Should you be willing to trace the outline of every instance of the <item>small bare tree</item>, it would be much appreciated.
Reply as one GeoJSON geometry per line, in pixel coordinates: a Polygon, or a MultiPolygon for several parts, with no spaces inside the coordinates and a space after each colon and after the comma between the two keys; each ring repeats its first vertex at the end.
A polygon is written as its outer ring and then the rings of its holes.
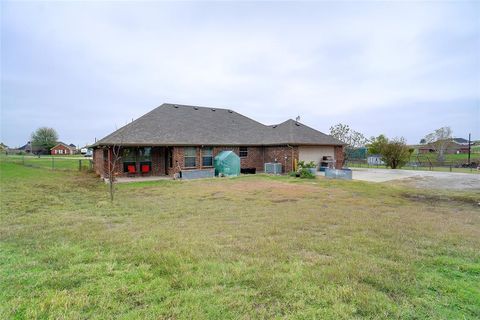
{"type": "Polygon", "coordinates": [[[108,151],[109,152],[108,157],[108,169],[107,167],[109,189],[110,199],[113,203],[114,199],[116,178],[117,171],[116,171],[118,164],[120,164],[122,159],[123,145],[124,139],[130,128],[128,124],[117,131],[116,138],[118,142],[114,142],[111,146],[108,151]]]}
{"type": "Polygon", "coordinates": [[[114,199],[115,187],[114,185],[116,181],[116,169],[121,160],[121,145],[113,144],[109,150],[108,149],[109,155],[108,176],[110,199],[113,203],[114,199]]]}
{"type": "Polygon", "coordinates": [[[437,154],[438,161],[444,162],[444,154],[452,140],[452,131],[450,127],[442,127],[429,134],[425,137],[425,141],[434,149],[437,154]]]}

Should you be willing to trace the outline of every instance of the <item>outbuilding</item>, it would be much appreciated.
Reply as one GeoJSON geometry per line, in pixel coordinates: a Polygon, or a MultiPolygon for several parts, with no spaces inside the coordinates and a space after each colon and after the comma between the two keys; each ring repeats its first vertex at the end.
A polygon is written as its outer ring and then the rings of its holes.
{"type": "Polygon", "coordinates": [[[382,160],[382,155],[378,154],[371,154],[373,155],[368,155],[367,159],[367,163],[370,165],[385,165],[385,164],[382,160]]]}

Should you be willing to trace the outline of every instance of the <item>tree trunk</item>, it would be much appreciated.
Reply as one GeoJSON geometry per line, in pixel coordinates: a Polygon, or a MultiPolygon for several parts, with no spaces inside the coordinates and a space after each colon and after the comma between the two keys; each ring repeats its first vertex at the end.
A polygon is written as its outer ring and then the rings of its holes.
{"type": "Polygon", "coordinates": [[[110,199],[112,203],[114,199],[114,184],[112,179],[110,175],[109,179],[109,183],[110,199]]]}

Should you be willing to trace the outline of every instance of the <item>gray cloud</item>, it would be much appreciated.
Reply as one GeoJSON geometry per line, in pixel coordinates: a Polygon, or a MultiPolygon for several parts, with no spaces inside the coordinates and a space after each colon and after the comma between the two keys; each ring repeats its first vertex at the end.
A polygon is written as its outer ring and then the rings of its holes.
{"type": "Polygon", "coordinates": [[[200,3],[54,3],[2,3],[2,77],[1,81],[2,101],[1,138],[9,145],[21,145],[37,126],[48,125],[57,129],[63,141],[84,144],[102,136],[163,102],[172,102],[229,107],[265,123],[276,123],[300,114],[304,122],[324,131],[339,121],[347,121],[368,135],[383,133],[392,136],[404,136],[413,143],[434,128],[451,124],[455,133],[473,132],[479,139],[480,64],[477,54],[480,50],[479,3],[300,3],[200,3]],[[430,116],[434,112],[446,117],[430,116]]]}

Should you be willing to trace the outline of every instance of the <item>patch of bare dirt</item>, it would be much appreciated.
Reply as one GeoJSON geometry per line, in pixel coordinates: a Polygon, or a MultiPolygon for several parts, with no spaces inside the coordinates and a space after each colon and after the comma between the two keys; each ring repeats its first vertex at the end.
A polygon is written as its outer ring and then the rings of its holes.
{"type": "Polygon", "coordinates": [[[454,204],[455,205],[467,205],[475,207],[480,209],[480,199],[476,199],[468,196],[463,197],[458,195],[450,197],[445,195],[430,195],[409,193],[405,193],[401,196],[411,201],[420,202],[435,206],[435,205],[447,203],[450,205],[454,204]]]}

